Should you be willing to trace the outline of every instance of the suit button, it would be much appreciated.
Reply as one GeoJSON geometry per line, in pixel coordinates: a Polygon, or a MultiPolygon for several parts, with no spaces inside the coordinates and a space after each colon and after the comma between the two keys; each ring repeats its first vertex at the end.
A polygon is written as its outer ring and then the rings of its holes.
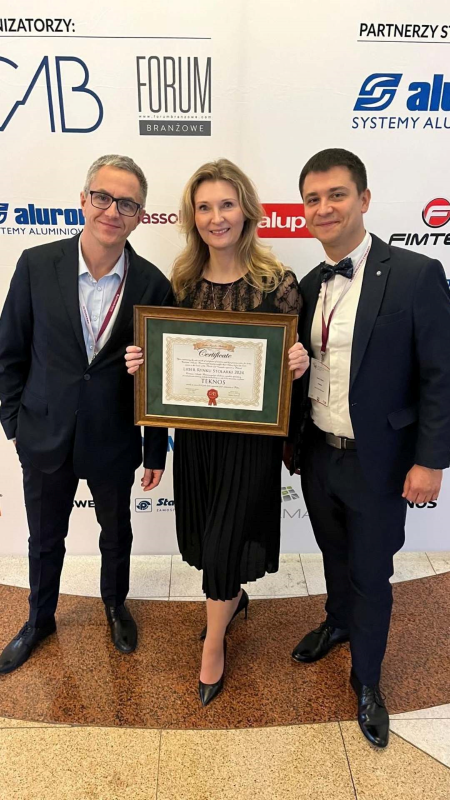
{"type": "Polygon", "coordinates": [[[85,374],[84,376],[84,380],[89,381],[91,377],[89,374],[85,374]]]}

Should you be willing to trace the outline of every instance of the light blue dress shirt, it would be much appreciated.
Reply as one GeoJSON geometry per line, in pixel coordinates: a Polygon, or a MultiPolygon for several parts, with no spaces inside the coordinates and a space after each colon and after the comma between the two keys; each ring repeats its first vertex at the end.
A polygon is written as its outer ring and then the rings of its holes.
{"type": "MultiPolygon", "coordinates": [[[[79,245],[79,268],[78,277],[80,313],[84,339],[89,363],[94,356],[95,342],[102,324],[114,298],[116,292],[124,275],[125,263],[125,255],[124,250],[112,270],[98,281],[93,278],[84,260],[81,248],[81,239],[79,245]],[[86,307],[91,323],[94,340],[93,340],[81,308],[83,301],[86,307]]],[[[97,345],[97,351],[103,347],[110,335],[118,309],[119,301],[109,325],[97,345]]],[[[123,294],[122,289],[121,299],[123,294]]]]}

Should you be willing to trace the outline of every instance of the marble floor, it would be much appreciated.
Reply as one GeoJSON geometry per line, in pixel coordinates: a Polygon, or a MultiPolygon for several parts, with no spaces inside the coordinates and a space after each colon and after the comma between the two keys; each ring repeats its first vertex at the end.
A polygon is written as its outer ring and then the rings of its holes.
{"type": "MultiPolygon", "coordinates": [[[[27,800],[141,800],[260,800],[342,800],[450,800],[450,553],[399,553],[395,558],[393,618],[382,683],[391,715],[391,741],[386,751],[377,751],[364,740],[355,721],[355,699],[348,685],[350,656],[347,644],[335,648],[325,660],[312,665],[297,665],[290,658],[290,651],[301,636],[323,618],[324,580],[320,555],[282,555],[280,572],[246,587],[251,599],[248,621],[237,619],[230,630],[225,690],[207,709],[200,708],[196,692],[201,645],[197,635],[204,622],[200,575],[175,556],[132,557],[130,607],[138,622],[140,638],[136,653],[122,657],[110,643],[99,593],[99,557],[67,557],[62,578],[57,634],[45,641],[19,671],[0,678],[0,799],[27,800]]],[[[0,557],[0,649],[17,631],[27,616],[27,559],[0,557]]]]}

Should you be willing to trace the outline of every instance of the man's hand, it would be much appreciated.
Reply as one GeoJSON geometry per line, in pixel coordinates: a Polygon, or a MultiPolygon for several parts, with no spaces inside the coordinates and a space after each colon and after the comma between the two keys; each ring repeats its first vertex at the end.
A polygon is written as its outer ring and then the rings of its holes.
{"type": "Polygon", "coordinates": [[[138,370],[144,359],[143,358],[142,350],[139,346],[131,345],[126,348],[125,361],[128,374],[134,374],[138,370]]]}
{"type": "Polygon", "coordinates": [[[300,342],[298,342],[290,348],[288,352],[289,360],[289,370],[294,372],[294,380],[300,378],[305,373],[309,366],[309,357],[306,350],[300,342]]]}
{"type": "MultiPolygon", "coordinates": [[[[286,468],[290,473],[291,467],[294,451],[294,446],[292,443],[285,441],[283,448],[283,462],[286,468]]],[[[300,474],[300,470],[295,470],[293,474],[300,474]]]]}
{"type": "Polygon", "coordinates": [[[441,486],[443,471],[440,469],[432,469],[418,465],[414,465],[407,474],[404,485],[402,497],[415,504],[436,501],[438,498],[441,486]]]}
{"type": "Polygon", "coordinates": [[[141,486],[144,492],[149,491],[153,489],[158,486],[161,480],[164,470],[162,469],[145,469],[144,474],[141,481],[141,486]]]}

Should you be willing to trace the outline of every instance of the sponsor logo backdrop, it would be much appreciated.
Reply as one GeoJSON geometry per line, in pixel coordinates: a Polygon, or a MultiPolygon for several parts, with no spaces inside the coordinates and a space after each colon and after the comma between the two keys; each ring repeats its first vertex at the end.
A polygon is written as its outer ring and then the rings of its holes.
{"type": "MultiPolygon", "coordinates": [[[[5,1],[0,20],[0,129],[2,177],[0,195],[0,306],[4,300],[16,262],[23,249],[77,233],[85,224],[78,199],[88,165],[100,154],[110,152],[128,153],[145,169],[150,187],[146,218],[131,239],[137,250],[167,272],[183,244],[178,230],[180,193],[187,178],[205,160],[225,156],[237,162],[255,181],[266,209],[260,235],[300,277],[322,259],[320,245],[307,234],[298,189],[298,173],[309,155],[326,146],[343,146],[355,150],[367,164],[373,201],[366,225],[390,242],[440,258],[447,268],[450,237],[450,175],[446,169],[450,131],[450,33],[447,0],[434,0],[426,13],[418,0],[399,0],[393,13],[390,1],[381,0],[370,13],[354,0],[338,7],[330,0],[316,8],[281,0],[275,6],[266,0],[240,0],[224,6],[200,0],[191,6],[181,0],[127,3],[79,0],[62,5],[50,0],[41,0],[37,14],[30,4],[5,1]]],[[[174,522],[171,438],[165,475],[160,487],[149,496],[142,494],[138,472],[131,502],[136,554],[177,552],[174,522]]],[[[26,553],[27,529],[19,466],[13,445],[0,436],[0,554],[26,553]]],[[[447,475],[439,504],[408,510],[407,549],[448,549],[450,494],[447,475]]],[[[282,473],[282,551],[312,551],[316,549],[298,478],[282,473]]],[[[84,482],[80,483],[71,520],[68,552],[97,553],[98,534],[94,505],[84,482]]]]}

